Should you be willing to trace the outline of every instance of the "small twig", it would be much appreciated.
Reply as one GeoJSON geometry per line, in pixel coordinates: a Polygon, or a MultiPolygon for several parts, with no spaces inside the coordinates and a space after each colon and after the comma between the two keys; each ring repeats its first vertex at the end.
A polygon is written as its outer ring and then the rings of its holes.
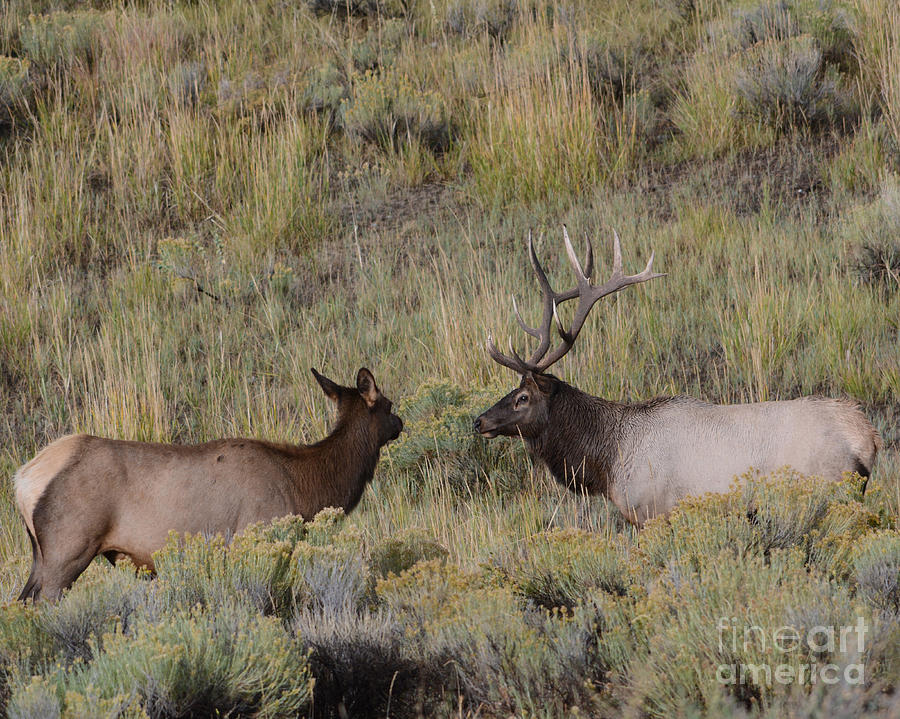
{"type": "Polygon", "coordinates": [[[205,295],[211,298],[217,302],[222,304],[222,298],[206,289],[193,275],[182,273],[178,273],[177,276],[181,279],[187,280],[193,283],[198,294],[205,295]]]}

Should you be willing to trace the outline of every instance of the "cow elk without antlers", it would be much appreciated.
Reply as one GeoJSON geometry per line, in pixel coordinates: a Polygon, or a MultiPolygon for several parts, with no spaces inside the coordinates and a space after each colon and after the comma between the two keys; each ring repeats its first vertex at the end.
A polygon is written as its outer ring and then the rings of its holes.
{"type": "Polygon", "coordinates": [[[235,533],[252,523],[294,514],[309,520],[324,507],[335,506],[349,512],[356,506],[367,483],[372,479],[381,447],[398,436],[403,426],[390,401],[380,392],[369,369],[361,368],[354,387],[343,387],[312,369],[324,393],[337,404],[337,423],[328,437],[312,445],[277,444],[255,439],[221,439],[197,445],[162,444],[115,440],[81,434],[65,436],[48,445],[14,475],[17,504],[25,522],[33,551],[33,568],[19,599],[46,597],[55,598],[81,574],[95,556],[102,554],[111,561],[127,555],[137,565],[153,569],[152,553],[163,547],[170,529],[180,532],[235,533]]]}
{"type": "Polygon", "coordinates": [[[526,361],[510,346],[510,355],[501,354],[489,336],[486,348],[494,361],[522,375],[520,385],[475,420],[474,429],[489,439],[500,435],[522,437],[532,454],[547,464],[555,479],[572,490],[606,495],[633,524],[641,525],[650,518],[668,512],[682,497],[727,491],[735,478],[751,469],[765,474],[786,466],[805,474],[838,481],[846,471],[869,477],[881,441],[874,427],[852,401],[817,397],[720,406],[685,396],[662,397],[634,404],[616,402],[589,395],[546,372],[549,368],[571,350],[590,310],[598,300],[632,285],[663,276],[652,271],[653,255],[642,272],[627,277],[623,272],[619,237],[614,235],[612,277],[597,287],[591,283],[593,253],[590,242],[584,269],[579,262],[564,227],[565,248],[576,275],[576,287],[564,292],[554,292],[528,238],[528,252],[544,297],[541,327],[532,328],[523,321],[514,302],[514,310],[521,329],[539,341],[534,353],[526,361]],[[561,303],[578,298],[571,326],[564,328],[556,309],[561,303]],[[560,343],[551,351],[554,326],[560,343]]]}

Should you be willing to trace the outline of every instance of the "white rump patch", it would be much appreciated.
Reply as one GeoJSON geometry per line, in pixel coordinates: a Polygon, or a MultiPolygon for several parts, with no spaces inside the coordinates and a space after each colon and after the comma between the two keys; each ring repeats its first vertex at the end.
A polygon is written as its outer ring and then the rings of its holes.
{"type": "Polygon", "coordinates": [[[43,449],[31,460],[17,471],[13,479],[16,497],[16,502],[30,532],[36,539],[36,534],[33,522],[33,511],[38,501],[51,481],[68,463],[78,444],[79,435],[67,435],[56,440],[43,449]]]}

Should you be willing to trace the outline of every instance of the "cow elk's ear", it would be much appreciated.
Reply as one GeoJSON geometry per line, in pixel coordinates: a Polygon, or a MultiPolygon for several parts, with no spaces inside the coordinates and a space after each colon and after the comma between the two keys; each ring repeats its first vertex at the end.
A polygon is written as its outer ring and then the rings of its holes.
{"type": "Polygon", "coordinates": [[[336,402],[339,400],[340,394],[340,386],[328,378],[318,372],[315,368],[311,368],[311,371],[320,386],[327,397],[336,402]]]}
{"type": "Polygon", "coordinates": [[[374,406],[380,396],[380,392],[376,384],[374,376],[367,368],[363,367],[358,371],[357,380],[357,389],[369,408],[374,406]]]}

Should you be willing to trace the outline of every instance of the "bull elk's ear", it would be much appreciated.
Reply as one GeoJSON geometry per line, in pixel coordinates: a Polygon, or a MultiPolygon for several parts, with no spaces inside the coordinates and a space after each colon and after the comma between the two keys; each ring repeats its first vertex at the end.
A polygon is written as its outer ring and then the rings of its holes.
{"type": "Polygon", "coordinates": [[[340,394],[340,386],[328,378],[318,372],[315,368],[311,368],[312,373],[325,394],[334,401],[338,401],[340,394]]]}
{"type": "Polygon", "coordinates": [[[358,371],[357,380],[357,389],[369,408],[374,406],[380,394],[373,375],[367,368],[363,367],[358,371]]]}
{"type": "Polygon", "coordinates": [[[550,395],[554,393],[557,387],[557,379],[551,375],[531,372],[524,376],[525,382],[544,395],[550,395]]]}

